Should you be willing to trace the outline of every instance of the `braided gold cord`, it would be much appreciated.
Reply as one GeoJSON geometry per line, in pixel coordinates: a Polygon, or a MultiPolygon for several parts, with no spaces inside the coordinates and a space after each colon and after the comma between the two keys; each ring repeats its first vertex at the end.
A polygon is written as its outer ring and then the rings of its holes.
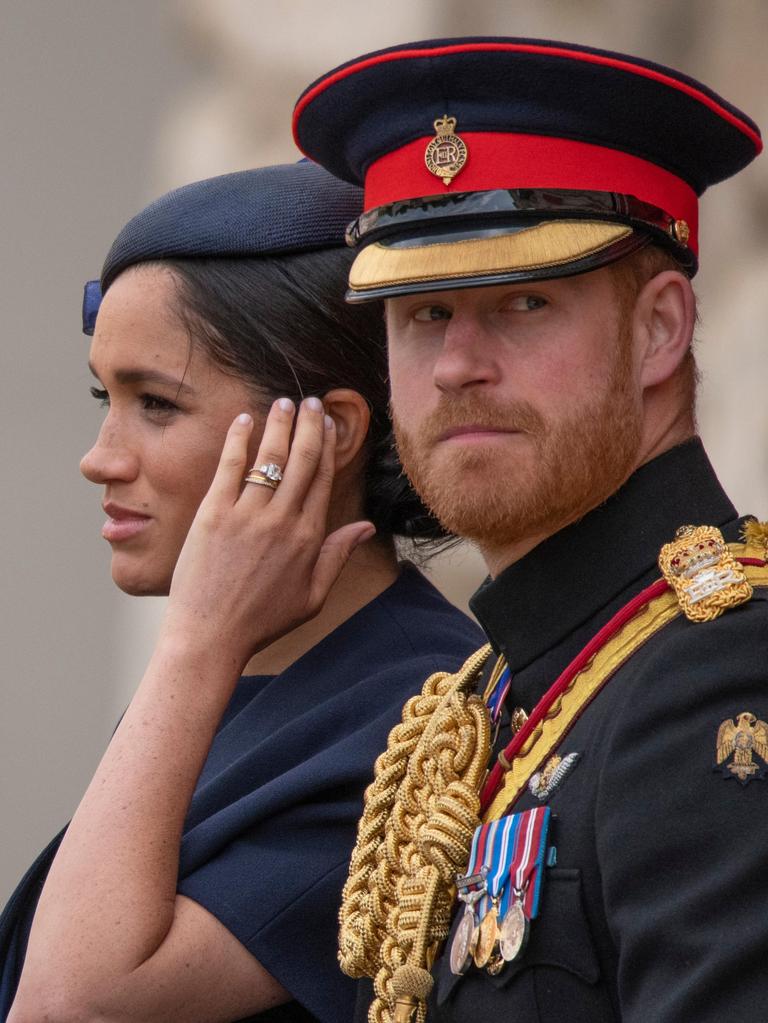
{"type": "Polygon", "coordinates": [[[486,646],[471,657],[456,675],[439,673],[427,679],[421,694],[406,702],[401,721],[390,733],[387,750],[376,760],[374,781],[368,788],[340,913],[340,964],[351,977],[372,976],[375,996],[369,1011],[370,1023],[423,1023],[432,980],[429,969],[435,950],[448,934],[452,906],[454,875],[466,866],[473,833],[479,822],[479,793],[490,747],[490,728],[486,709],[480,697],[469,695],[491,648],[486,646]]]}
{"type": "Polygon", "coordinates": [[[411,698],[404,706],[401,723],[390,732],[387,749],[377,760],[374,767],[374,781],[366,791],[364,812],[358,827],[357,841],[351,859],[349,876],[344,889],[340,917],[340,943],[339,960],[344,971],[354,977],[373,976],[377,969],[386,911],[382,902],[394,894],[394,888],[385,871],[380,871],[377,887],[371,887],[370,878],[377,866],[377,856],[387,820],[392,810],[398,788],[407,770],[409,759],[431,716],[447,689],[452,676],[446,672],[434,674],[427,679],[420,694],[411,698]]]}

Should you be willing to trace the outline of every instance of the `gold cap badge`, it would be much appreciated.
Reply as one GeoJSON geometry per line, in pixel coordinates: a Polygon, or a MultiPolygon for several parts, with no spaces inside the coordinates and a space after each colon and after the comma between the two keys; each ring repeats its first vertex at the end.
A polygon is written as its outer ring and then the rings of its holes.
{"type": "Polygon", "coordinates": [[[457,122],[455,118],[446,115],[434,121],[435,138],[431,140],[426,149],[424,156],[426,167],[431,173],[440,178],[446,186],[450,185],[454,177],[463,169],[468,157],[468,152],[466,144],[458,135],[454,134],[457,122]]]}

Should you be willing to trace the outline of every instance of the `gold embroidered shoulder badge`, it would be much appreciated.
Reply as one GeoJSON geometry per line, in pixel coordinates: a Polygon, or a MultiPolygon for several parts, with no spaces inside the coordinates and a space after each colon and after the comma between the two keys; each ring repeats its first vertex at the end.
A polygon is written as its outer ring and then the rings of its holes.
{"type": "Polygon", "coordinates": [[[683,526],[677,532],[674,541],[662,547],[659,557],[659,566],[665,579],[674,590],[683,612],[689,620],[697,622],[711,621],[728,609],[743,603],[752,597],[752,588],[740,563],[734,558],[719,529],[709,526],[683,526]]]}
{"type": "Polygon", "coordinates": [[[720,770],[726,778],[735,777],[744,785],[755,778],[763,778],[768,768],[768,723],[757,718],[753,713],[744,711],[738,714],[735,722],[731,719],[724,720],[719,727],[717,735],[716,752],[716,770],[720,770]],[[753,755],[758,756],[763,763],[753,761],[753,755]],[[729,763],[724,763],[732,756],[733,760],[729,763]]]}

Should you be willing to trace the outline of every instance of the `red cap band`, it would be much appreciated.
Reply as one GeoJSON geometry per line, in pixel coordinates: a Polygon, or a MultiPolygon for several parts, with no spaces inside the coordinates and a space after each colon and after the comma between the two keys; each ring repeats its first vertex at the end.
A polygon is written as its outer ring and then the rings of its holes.
{"type": "Polygon", "coordinates": [[[426,136],[378,159],[369,168],[366,175],[364,208],[368,210],[400,200],[444,194],[502,189],[547,188],[615,192],[632,196],[658,207],[677,220],[685,220],[690,230],[687,246],[698,254],[698,201],[694,190],[679,177],[650,162],[622,151],[582,142],[545,136],[486,132],[462,132],[459,124],[456,131],[466,144],[468,153],[466,165],[447,187],[425,166],[424,153],[433,136],[426,136]]]}

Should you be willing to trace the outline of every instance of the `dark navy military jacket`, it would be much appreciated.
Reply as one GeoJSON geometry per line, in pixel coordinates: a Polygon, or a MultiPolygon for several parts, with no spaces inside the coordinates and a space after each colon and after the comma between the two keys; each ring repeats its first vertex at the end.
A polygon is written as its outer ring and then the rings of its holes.
{"type": "MultiPolygon", "coordinates": [[[[714,768],[718,726],[746,711],[768,722],[768,591],[762,589],[746,604],[709,623],[693,623],[681,616],[655,635],[616,673],[568,733],[557,752],[581,756],[549,801],[554,817],[550,831],[558,862],[545,871],[540,912],[523,956],[494,978],[472,966],[462,978],[451,974],[448,961],[451,935],[434,969],[435,985],[429,1004],[428,1023],[722,1023],[726,1020],[768,1020],[768,780],[756,777],[743,786],[730,772],[714,768]]],[[[471,604],[497,651],[505,653],[514,676],[506,707],[530,710],[567,665],[621,606],[661,575],[655,562],[661,546],[684,524],[719,526],[729,541],[739,540],[740,523],[696,440],[668,452],[639,470],[613,498],[577,523],[549,539],[478,592],[471,604]]],[[[542,804],[527,790],[510,809],[514,812],[542,804]]]]}

